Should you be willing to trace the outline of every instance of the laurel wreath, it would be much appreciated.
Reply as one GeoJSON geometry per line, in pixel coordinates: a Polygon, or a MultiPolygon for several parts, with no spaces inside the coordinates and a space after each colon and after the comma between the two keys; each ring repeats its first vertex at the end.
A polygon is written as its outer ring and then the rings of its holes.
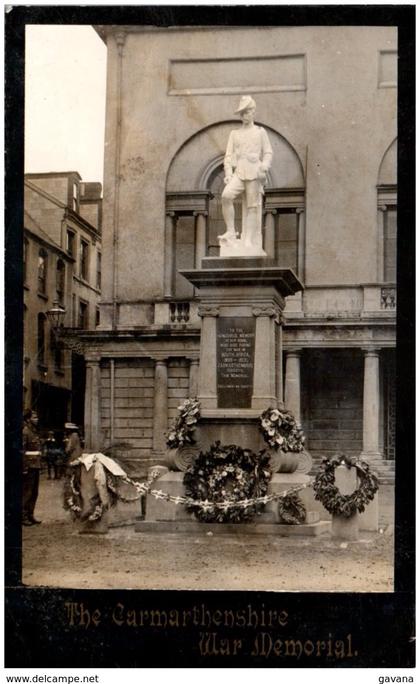
{"type": "Polygon", "coordinates": [[[323,459],[322,463],[313,483],[313,487],[315,494],[315,499],[320,501],[329,513],[347,518],[353,516],[356,512],[360,513],[364,511],[366,506],[372,501],[379,487],[378,479],[375,473],[370,470],[369,464],[362,460],[345,456],[339,456],[331,459],[327,458],[323,459]],[[359,484],[357,488],[352,494],[346,495],[341,494],[335,483],[335,469],[340,465],[345,465],[349,468],[354,467],[356,468],[359,484]]]}
{"type": "Polygon", "coordinates": [[[201,452],[193,464],[189,467],[185,473],[183,481],[186,491],[186,496],[191,500],[191,504],[187,505],[187,510],[195,515],[201,522],[242,522],[252,520],[262,508],[261,504],[249,505],[249,500],[266,495],[272,472],[269,465],[270,458],[265,449],[256,454],[250,450],[233,445],[222,446],[218,441],[207,452],[201,452]],[[195,503],[206,502],[202,506],[195,503]],[[235,502],[245,502],[234,506],[235,502]]]}
{"type": "Polygon", "coordinates": [[[292,525],[305,523],[306,519],[306,508],[302,500],[295,491],[294,493],[288,494],[279,500],[278,507],[279,523],[292,525]]]}

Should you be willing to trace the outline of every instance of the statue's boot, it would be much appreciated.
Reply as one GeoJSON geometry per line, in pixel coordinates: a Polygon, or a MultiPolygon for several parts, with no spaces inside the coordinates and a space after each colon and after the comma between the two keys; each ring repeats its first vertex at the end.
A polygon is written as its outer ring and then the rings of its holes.
{"type": "Polygon", "coordinates": [[[236,240],[239,234],[233,229],[228,228],[224,234],[218,236],[218,239],[221,240],[229,241],[236,240]]]}

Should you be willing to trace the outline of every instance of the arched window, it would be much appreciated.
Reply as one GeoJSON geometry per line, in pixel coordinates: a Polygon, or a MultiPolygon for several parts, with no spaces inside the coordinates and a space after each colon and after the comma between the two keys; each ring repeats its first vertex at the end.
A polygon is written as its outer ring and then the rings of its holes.
{"type": "Polygon", "coordinates": [[[37,350],[38,364],[45,365],[46,347],[46,317],[44,313],[39,313],[37,320],[37,350]]]}
{"type": "MultiPolygon", "coordinates": [[[[165,270],[165,298],[188,299],[193,296],[193,289],[178,273],[179,269],[199,268],[203,257],[219,256],[218,236],[226,231],[222,213],[221,195],[225,186],[224,181],[223,155],[231,130],[240,126],[239,121],[224,121],[201,130],[181,146],[172,161],[168,172],[166,191],[165,270]]],[[[286,138],[272,128],[265,127],[273,149],[273,162],[269,172],[263,200],[263,246],[268,256],[280,266],[293,269],[301,280],[305,281],[305,182],[303,166],[298,154],[286,138]]],[[[242,224],[242,199],[238,198],[235,204],[235,229],[240,233],[242,224]]]]}
{"type": "Polygon", "coordinates": [[[58,258],[56,268],[56,294],[58,301],[62,304],[64,300],[65,286],[65,263],[60,259],[58,258]]]}
{"type": "MultiPolygon", "coordinates": [[[[378,176],[378,183],[377,187],[378,193],[378,224],[379,228],[378,241],[378,278],[379,282],[395,284],[396,279],[397,235],[397,140],[394,140],[386,151],[380,165],[378,176]]],[[[387,305],[387,296],[384,300],[385,308],[394,308],[387,305]]]]}
{"type": "Polygon", "coordinates": [[[40,249],[38,256],[38,292],[42,294],[46,294],[47,272],[48,257],[47,253],[44,249],[40,249]]]}

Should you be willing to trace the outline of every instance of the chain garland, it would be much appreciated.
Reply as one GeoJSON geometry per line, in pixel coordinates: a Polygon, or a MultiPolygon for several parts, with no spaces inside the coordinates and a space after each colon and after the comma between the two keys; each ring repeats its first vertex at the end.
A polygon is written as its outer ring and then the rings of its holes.
{"type": "Polygon", "coordinates": [[[292,494],[312,486],[310,482],[302,485],[298,485],[280,493],[274,493],[238,501],[213,502],[206,500],[202,501],[198,501],[190,497],[182,496],[177,496],[171,495],[160,490],[150,490],[148,493],[157,499],[161,499],[178,505],[180,504],[199,508],[206,512],[210,512],[216,509],[225,510],[229,510],[233,508],[246,508],[259,505],[264,505],[273,501],[277,501],[292,494]]]}

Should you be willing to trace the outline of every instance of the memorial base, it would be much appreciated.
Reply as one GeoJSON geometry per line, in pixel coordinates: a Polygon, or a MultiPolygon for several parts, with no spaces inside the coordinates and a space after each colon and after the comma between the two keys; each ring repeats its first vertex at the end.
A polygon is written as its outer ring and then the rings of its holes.
{"type": "MultiPolygon", "coordinates": [[[[148,495],[146,502],[146,512],[144,521],[138,521],[135,528],[137,532],[182,532],[206,530],[213,531],[258,534],[264,533],[269,534],[275,533],[284,536],[315,536],[330,531],[331,523],[327,521],[319,521],[319,516],[309,510],[307,516],[307,523],[300,525],[285,525],[279,523],[278,501],[269,502],[261,513],[257,515],[252,522],[242,523],[204,523],[197,521],[193,513],[187,511],[186,507],[181,504],[176,504],[148,495]]],[[[299,473],[279,473],[272,476],[267,494],[284,492],[294,487],[309,484],[310,480],[309,476],[299,473]]],[[[186,496],[183,482],[184,472],[168,472],[154,482],[154,488],[174,496],[186,496]]],[[[307,499],[307,490],[303,489],[299,494],[306,505],[307,499]]]]}

